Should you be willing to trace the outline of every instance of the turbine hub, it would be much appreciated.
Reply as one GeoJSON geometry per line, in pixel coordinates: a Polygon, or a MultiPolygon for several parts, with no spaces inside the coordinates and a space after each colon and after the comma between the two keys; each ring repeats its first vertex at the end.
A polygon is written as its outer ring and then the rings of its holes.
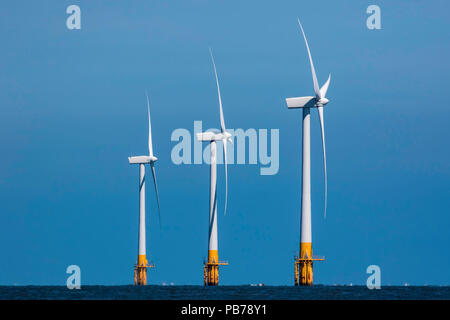
{"type": "Polygon", "coordinates": [[[322,105],[325,105],[330,101],[326,98],[322,98],[317,102],[322,105]]]}

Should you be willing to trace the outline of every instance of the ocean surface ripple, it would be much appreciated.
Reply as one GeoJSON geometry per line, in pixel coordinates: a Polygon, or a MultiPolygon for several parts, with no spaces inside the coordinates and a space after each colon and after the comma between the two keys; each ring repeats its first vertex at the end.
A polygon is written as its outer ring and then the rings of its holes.
{"type": "Polygon", "coordinates": [[[123,286],[83,286],[78,290],[70,290],[64,286],[0,286],[0,300],[39,300],[43,299],[72,300],[116,300],[120,299],[133,300],[242,300],[353,300],[383,300],[387,299],[392,300],[402,299],[406,300],[427,299],[446,300],[450,299],[450,286],[386,286],[378,290],[370,290],[365,286],[333,286],[317,285],[313,287],[273,286],[227,286],[209,287],[189,285],[183,286],[170,286],[150,285],[143,287],[129,285],[123,286]]]}

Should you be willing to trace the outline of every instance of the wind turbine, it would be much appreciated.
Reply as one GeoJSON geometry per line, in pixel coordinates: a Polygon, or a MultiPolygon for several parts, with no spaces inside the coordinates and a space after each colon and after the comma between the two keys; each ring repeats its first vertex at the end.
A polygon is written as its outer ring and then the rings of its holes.
{"type": "Polygon", "coordinates": [[[311,222],[311,185],[310,162],[310,109],[315,107],[318,111],[321,129],[324,165],[325,191],[325,198],[324,215],[326,218],[327,198],[327,181],[326,160],[323,111],[324,106],[330,101],[325,97],[330,83],[331,73],[323,86],[319,89],[318,82],[308,43],[300,19],[298,21],[306,46],[309,58],[313,81],[315,96],[310,96],[290,98],[286,99],[287,105],[289,109],[303,108],[303,122],[302,165],[302,195],[301,228],[300,255],[295,258],[295,285],[313,285],[313,261],[323,261],[325,258],[313,258],[312,249],[311,222]]]}
{"type": "Polygon", "coordinates": [[[228,263],[219,261],[218,252],[217,210],[217,192],[216,188],[217,184],[217,148],[216,141],[222,141],[224,150],[225,185],[225,205],[224,212],[226,215],[227,201],[227,141],[232,142],[231,138],[232,136],[226,129],[224,120],[220,90],[218,78],[214,58],[210,48],[210,53],[214,69],[218,95],[221,131],[220,133],[208,132],[198,133],[196,138],[200,141],[206,141],[210,143],[210,155],[211,159],[210,164],[210,199],[209,222],[208,251],[208,260],[204,265],[204,285],[213,286],[218,285],[219,277],[219,265],[227,265],[228,263]]]}
{"type": "Polygon", "coordinates": [[[149,132],[148,133],[148,146],[149,154],[145,156],[133,156],[128,158],[130,164],[139,164],[140,173],[139,182],[139,225],[138,248],[138,263],[135,265],[134,274],[135,285],[147,285],[147,268],[151,268],[155,266],[147,263],[146,254],[146,241],[145,206],[145,164],[149,164],[152,172],[153,180],[155,189],[158,208],[158,216],[161,223],[159,198],[154,163],[158,160],[153,153],[151,129],[150,108],[148,94],[146,93],[148,113],[149,132]]]}

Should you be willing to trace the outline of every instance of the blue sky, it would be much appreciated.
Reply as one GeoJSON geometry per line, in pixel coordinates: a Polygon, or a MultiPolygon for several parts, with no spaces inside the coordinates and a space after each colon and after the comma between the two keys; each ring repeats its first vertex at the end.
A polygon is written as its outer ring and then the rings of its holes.
{"type": "Polygon", "coordinates": [[[221,284],[259,283],[293,285],[293,257],[298,251],[300,226],[301,110],[286,110],[285,97],[314,94],[305,47],[295,19],[300,17],[308,37],[320,84],[332,73],[325,118],[328,167],[328,219],[323,219],[323,174],[320,135],[316,111],[312,111],[312,218],[314,254],[324,255],[327,261],[315,264],[315,282],[326,284],[365,284],[367,265],[380,265],[382,284],[450,285],[449,227],[450,175],[448,139],[450,110],[446,95],[450,83],[449,1],[275,1],[140,1],[16,1],[1,5],[0,16],[0,151],[0,284],[44,284],[65,285],[67,265],[80,265],[83,284],[132,284],[137,251],[138,209],[138,167],[128,165],[127,156],[146,153],[147,128],[145,90],[149,91],[152,108],[153,147],[158,158],[157,168],[163,223],[160,232],[153,190],[147,186],[148,255],[158,267],[149,274],[149,283],[201,284],[207,247],[209,169],[207,165],[173,165],[169,156],[175,143],[169,140],[174,128],[192,129],[194,120],[202,120],[204,128],[219,127],[217,97],[208,48],[213,47],[221,84],[226,125],[230,128],[280,129],[280,169],[276,176],[260,176],[260,165],[229,165],[229,193],[227,217],[223,217],[223,167],[219,165],[219,256],[231,264],[221,269],[221,284]],[[72,4],[81,6],[82,30],[66,29],[66,7],[72,4]],[[366,29],[366,7],[371,4],[380,5],[382,30],[366,29]]]}

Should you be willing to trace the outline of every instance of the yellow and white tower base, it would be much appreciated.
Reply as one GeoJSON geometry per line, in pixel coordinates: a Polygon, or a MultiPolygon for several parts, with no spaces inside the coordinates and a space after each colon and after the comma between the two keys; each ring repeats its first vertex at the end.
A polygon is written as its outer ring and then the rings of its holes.
{"type": "Polygon", "coordinates": [[[311,185],[310,162],[310,108],[304,106],[303,111],[303,119],[302,164],[302,194],[301,229],[300,256],[295,258],[295,285],[304,285],[309,286],[313,285],[313,261],[323,261],[323,258],[314,258],[312,251],[311,209],[311,185]]]}
{"type": "Polygon", "coordinates": [[[140,163],[139,196],[140,203],[139,210],[140,211],[139,218],[139,225],[138,248],[138,260],[135,266],[134,271],[134,279],[135,285],[147,285],[147,268],[151,268],[155,266],[148,264],[146,257],[146,238],[145,197],[145,167],[143,163],[140,163]]]}
{"type": "Polygon", "coordinates": [[[311,243],[301,243],[300,248],[300,256],[295,258],[295,285],[309,286],[313,286],[313,261],[324,261],[325,258],[313,257],[312,252],[312,248],[311,243]]]}
{"type": "Polygon", "coordinates": [[[218,251],[216,250],[209,250],[208,255],[208,261],[204,263],[204,285],[207,286],[217,286],[219,283],[219,265],[228,265],[228,263],[226,262],[222,262],[218,260],[218,251]]]}
{"type": "Polygon", "coordinates": [[[217,191],[216,187],[217,183],[217,149],[215,137],[210,137],[206,138],[201,133],[199,136],[199,140],[210,141],[210,151],[211,155],[210,172],[210,201],[209,224],[208,251],[208,260],[204,264],[204,286],[217,286],[219,283],[219,266],[229,264],[226,262],[220,262],[218,255],[218,239],[217,216],[217,191]]]}
{"type": "Polygon", "coordinates": [[[151,264],[148,264],[148,262],[145,255],[139,255],[138,258],[138,262],[135,266],[134,273],[134,281],[135,285],[146,285],[147,283],[147,268],[152,268],[155,266],[151,264]]]}

